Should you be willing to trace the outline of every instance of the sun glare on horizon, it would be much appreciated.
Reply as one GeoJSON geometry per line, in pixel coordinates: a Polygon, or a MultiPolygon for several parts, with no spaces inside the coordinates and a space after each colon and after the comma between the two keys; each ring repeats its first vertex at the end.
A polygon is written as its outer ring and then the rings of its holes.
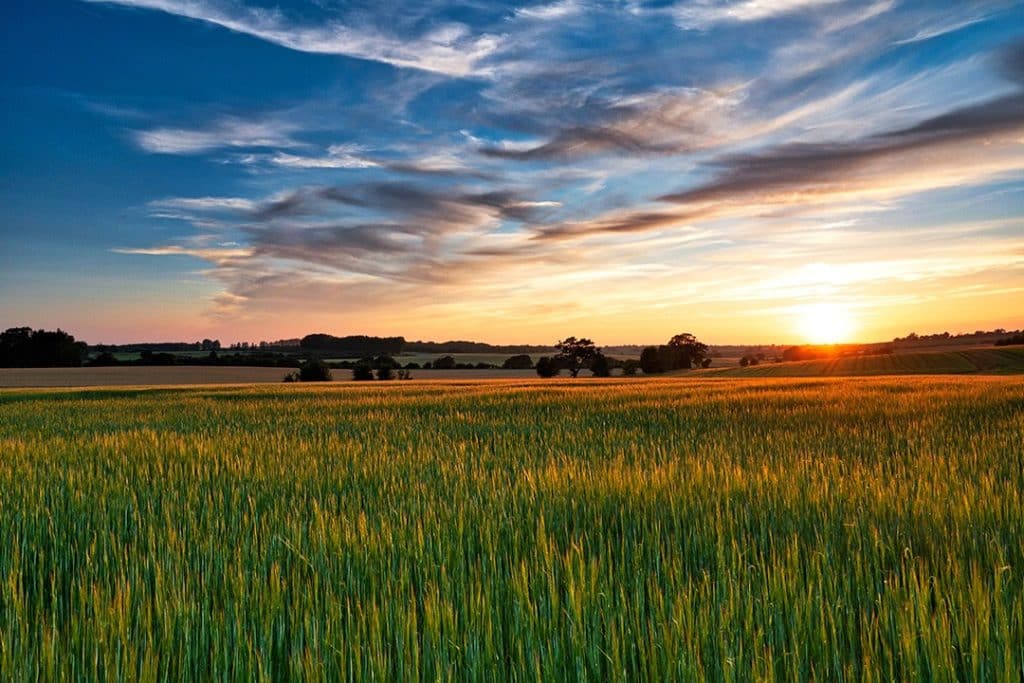
{"type": "Polygon", "coordinates": [[[802,338],[811,344],[833,344],[851,341],[851,335],[856,331],[856,322],[855,317],[848,308],[840,304],[830,303],[817,303],[799,307],[797,311],[797,326],[802,338]]]}

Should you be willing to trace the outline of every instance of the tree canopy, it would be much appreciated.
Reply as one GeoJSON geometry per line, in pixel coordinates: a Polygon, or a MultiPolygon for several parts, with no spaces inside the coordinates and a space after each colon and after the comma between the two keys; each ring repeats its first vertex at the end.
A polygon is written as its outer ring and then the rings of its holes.
{"type": "Polygon", "coordinates": [[[560,369],[556,363],[554,363],[550,357],[544,356],[539,358],[536,364],[535,369],[538,375],[543,378],[549,378],[559,375],[560,369]]]}
{"type": "Polygon", "coordinates": [[[29,327],[9,328],[0,334],[0,367],[80,367],[88,354],[87,343],[76,341],[73,336],[59,329],[55,331],[33,330],[29,327]]]}
{"type": "Polygon", "coordinates": [[[568,370],[573,378],[577,377],[580,370],[590,364],[600,352],[592,340],[585,338],[577,338],[573,336],[559,341],[555,346],[560,352],[552,359],[568,370]]]}
{"type": "Polygon", "coordinates": [[[691,333],[680,333],[672,337],[666,345],[646,347],[641,354],[640,364],[645,374],[656,374],[675,370],[701,367],[707,358],[708,346],[700,341],[691,333]]]}

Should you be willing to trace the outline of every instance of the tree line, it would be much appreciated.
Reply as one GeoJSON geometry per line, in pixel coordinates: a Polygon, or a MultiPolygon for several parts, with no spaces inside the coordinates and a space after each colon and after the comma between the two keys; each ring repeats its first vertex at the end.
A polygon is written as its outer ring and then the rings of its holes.
{"type": "Polygon", "coordinates": [[[580,371],[585,368],[590,370],[593,376],[602,377],[610,376],[613,369],[621,369],[623,376],[635,376],[640,369],[646,374],[660,374],[672,371],[710,366],[709,347],[690,333],[680,333],[672,337],[666,344],[646,347],[642,350],[639,361],[631,359],[621,360],[607,356],[588,338],[569,337],[556,343],[557,355],[540,357],[535,368],[540,377],[555,377],[564,369],[573,377],[577,377],[580,371]]]}
{"type": "Polygon", "coordinates": [[[0,367],[77,367],[82,365],[88,357],[88,345],[84,342],[78,341],[71,335],[59,329],[55,331],[33,330],[29,327],[17,327],[8,329],[0,334],[0,367]]]}
{"type": "Polygon", "coordinates": [[[336,336],[324,333],[308,334],[299,340],[298,346],[305,351],[342,357],[359,358],[384,354],[393,355],[408,353],[466,354],[471,353],[510,353],[517,354],[543,352],[549,347],[529,345],[493,345],[488,343],[459,340],[442,342],[426,341],[408,341],[403,336],[381,337],[362,335],[336,336]]]}

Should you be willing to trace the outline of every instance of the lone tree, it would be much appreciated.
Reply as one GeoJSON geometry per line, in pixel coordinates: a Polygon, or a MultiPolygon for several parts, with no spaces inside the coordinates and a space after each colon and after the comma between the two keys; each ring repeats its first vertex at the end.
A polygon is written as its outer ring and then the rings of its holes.
{"type": "Polygon", "coordinates": [[[684,368],[699,367],[707,355],[708,350],[708,346],[700,341],[691,333],[683,333],[673,336],[666,345],[675,350],[678,355],[678,366],[684,368]]]}
{"type": "Polygon", "coordinates": [[[599,353],[599,349],[595,346],[594,342],[587,338],[569,337],[558,342],[555,346],[560,352],[553,360],[569,370],[572,377],[577,377],[580,370],[590,364],[599,353]]]}

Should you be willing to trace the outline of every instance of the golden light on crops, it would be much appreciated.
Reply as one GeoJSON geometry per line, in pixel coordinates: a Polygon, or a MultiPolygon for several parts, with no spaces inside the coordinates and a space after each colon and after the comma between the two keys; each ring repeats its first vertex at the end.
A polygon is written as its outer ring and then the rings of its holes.
{"type": "Polygon", "coordinates": [[[797,323],[800,334],[808,342],[814,344],[832,344],[850,341],[853,334],[856,330],[856,318],[845,305],[828,302],[823,302],[799,307],[797,311],[797,323]]]}

